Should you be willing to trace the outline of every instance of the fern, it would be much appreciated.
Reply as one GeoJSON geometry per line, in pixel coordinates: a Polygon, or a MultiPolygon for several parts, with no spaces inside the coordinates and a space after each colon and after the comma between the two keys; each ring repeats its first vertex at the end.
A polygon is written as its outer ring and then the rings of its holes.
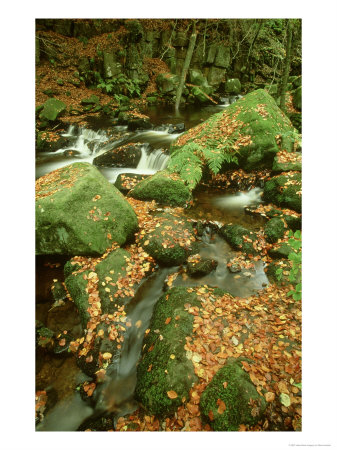
{"type": "Polygon", "coordinates": [[[200,158],[196,153],[197,153],[200,147],[196,144],[192,143],[185,146],[174,151],[171,156],[170,162],[167,168],[168,171],[172,173],[178,173],[183,180],[187,183],[188,187],[192,190],[198,183],[201,179],[202,175],[202,162],[200,158]]]}

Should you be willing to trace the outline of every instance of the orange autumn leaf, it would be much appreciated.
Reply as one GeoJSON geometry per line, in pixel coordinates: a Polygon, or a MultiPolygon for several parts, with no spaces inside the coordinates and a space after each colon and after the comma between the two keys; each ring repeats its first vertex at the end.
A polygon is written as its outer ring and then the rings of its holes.
{"type": "Polygon", "coordinates": [[[223,385],[224,388],[227,388],[228,384],[228,382],[224,382],[223,385]]]}
{"type": "Polygon", "coordinates": [[[166,325],[170,323],[171,319],[171,317],[168,317],[165,321],[165,323],[166,325]]]}
{"type": "Polygon", "coordinates": [[[174,391],[172,390],[167,392],[167,396],[171,399],[174,399],[178,397],[178,394],[174,391]]]}
{"type": "Polygon", "coordinates": [[[275,398],[275,394],[272,392],[268,392],[265,394],[265,398],[267,402],[272,402],[275,398]]]}
{"type": "Polygon", "coordinates": [[[218,399],[217,402],[218,408],[217,412],[220,414],[224,414],[223,413],[226,409],[226,404],[220,399],[218,399]]]}
{"type": "Polygon", "coordinates": [[[210,410],[208,414],[209,419],[212,421],[214,420],[214,415],[212,410],[210,410]]]}

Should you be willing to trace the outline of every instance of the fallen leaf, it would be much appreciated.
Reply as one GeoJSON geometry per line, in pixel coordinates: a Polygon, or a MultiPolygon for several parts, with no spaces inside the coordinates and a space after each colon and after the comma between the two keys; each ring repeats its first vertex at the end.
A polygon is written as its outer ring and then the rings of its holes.
{"type": "Polygon", "coordinates": [[[167,392],[167,396],[171,399],[174,399],[178,397],[178,394],[174,391],[172,390],[167,392]]]}

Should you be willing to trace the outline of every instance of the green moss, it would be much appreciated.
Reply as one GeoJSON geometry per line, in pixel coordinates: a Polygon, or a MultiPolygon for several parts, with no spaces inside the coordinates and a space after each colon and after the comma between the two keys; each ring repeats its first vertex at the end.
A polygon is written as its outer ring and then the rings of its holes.
{"type": "Polygon", "coordinates": [[[95,167],[88,163],[75,163],[50,173],[37,180],[36,216],[36,254],[94,255],[101,255],[114,242],[123,244],[132,237],[137,228],[137,217],[131,206],[117,189],[105,179],[95,167]]]}
{"type": "Polygon", "coordinates": [[[190,388],[197,380],[192,362],[187,359],[184,348],[186,336],[193,333],[193,316],[184,310],[184,304],[188,303],[192,306],[201,306],[195,292],[188,292],[186,287],[177,287],[171,289],[159,299],[154,309],[150,325],[150,333],[144,338],[142,354],[137,370],[136,398],[142,403],[148,413],[165,416],[172,414],[183,401],[188,398],[190,388]],[[171,400],[167,394],[170,390],[177,393],[177,398],[171,400]],[[169,323],[164,323],[170,318],[169,323]]]}
{"type": "Polygon", "coordinates": [[[288,214],[284,212],[284,211],[280,209],[272,208],[271,210],[266,212],[267,217],[271,218],[275,217],[279,217],[284,219],[286,222],[289,228],[293,230],[301,229],[301,216],[300,216],[296,213],[292,214],[290,213],[288,214]]]}
{"type": "Polygon", "coordinates": [[[283,238],[285,230],[284,222],[279,218],[273,218],[268,221],[265,227],[265,232],[266,240],[270,243],[274,243],[283,238]]]}
{"type": "Polygon", "coordinates": [[[180,206],[184,206],[191,198],[191,194],[188,188],[181,179],[176,177],[174,178],[164,171],[160,171],[137,184],[129,193],[131,197],[142,200],[154,200],[163,205],[180,206]]]}
{"type": "Polygon", "coordinates": [[[266,407],[266,402],[264,398],[259,395],[248,374],[242,369],[241,362],[244,358],[229,359],[225,366],[217,372],[201,396],[200,403],[200,409],[204,420],[209,423],[214,431],[238,431],[240,424],[253,425],[261,418],[266,407]],[[226,408],[222,413],[218,411],[219,408],[218,399],[225,403],[226,408]],[[225,389],[223,383],[228,383],[225,389]],[[211,420],[211,418],[213,414],[214,420],[211,420]]]}
{"type": "Polygon", "coordinates": [[[154,258],[160,265],[171,266],[179,265],[186,261],[187,257],[197,250],[194,234],[194,230],[191,224],[184,218],[166,213],[159,216],[161,219],[161,224],[148,234],[144,235],[140,243],[144,250],[154,258]]]}
{"type": "Polygon", "coordinates": [[[220,233],[228,242],[233,248],[244,253],[256,255],[257,253],[252,243],[257,239],[256,233],[252,232],[240,225],[227,224],[220,229],[220,233]],[[247,239],[254,241],[252,242],[247,242],[247,239]]]}
{"type": "Polygon", "coordinates": [[[276,245],[268,251],[269,256],[274,259],[286,259],[292,251],[292,249],[290,245],[284,242],[279,245],[276,245]]]}
{"type": "Polygon", "coordinates": [[[40,114],[39,117],[41,120],[54,121],[66,110],[66,104],[59,100],[53,98],[49,98],[43,105],[43,109],[40,114]]]}
{"type": "Polygon", "coordinates": [[[282,207],[288,208],[300,213],[301,211],[301,191],[302,187],[301,178],[301,174],[289,172],[287,175],[279,175],[274,177],[267,181],[264,187],[263,198],[266,201],[282,207]]]}
{"type": "Polygon", "coordinates": [[[88,322],[90,318],[90,316],[87,310],[90,305],[88,300],[89,296],[88,292],[86,291],[88,280],[83,278],[83,274],[84,275],[88,276],[90,272],[89,270],[81,272],[72,274],[65,279],[65,284],[67,289],[79,312],[80,317],[83,328],[86,328],[88,322]]]}

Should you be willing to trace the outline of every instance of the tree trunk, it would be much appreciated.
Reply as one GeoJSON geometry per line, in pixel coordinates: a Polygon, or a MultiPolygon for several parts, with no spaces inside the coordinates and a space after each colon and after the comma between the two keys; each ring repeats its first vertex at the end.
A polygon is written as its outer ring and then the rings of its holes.
{"type": "Polygon", "coordinates": [[[290,18],[287,21],[287,34],[286,51],[285,64],[284,62],[283,72],[281,80],[280,97],[280,106],[281,110],[285,112],[286,109],[285,106],[286,91],[290,69],[291,58],[292,42],[292,32],[293,24],[290,18]]]}
{"type": "Polygon", "coordinates": [[[182,71],[179,83],[176,94],[176,98],[175,109],[179,111],[179,108],[181,97],[185,82],[186,76],[191,60],[195,45],[197,34],[196,28],[196,24],[197,23],[193,22],[193,26],[192,35],[191,33],[189,44],[182,71]]]}

